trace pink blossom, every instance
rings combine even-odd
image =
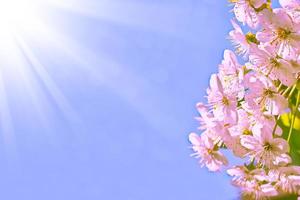
[[[262,169],[255,169],[251,170],[244,166],[236,166],[226,171],[228,174],[233,177],[232,181],[233,185],[237,186],[241,188],[245,197],[251,199],[261,199],[265,197],[270,197],[275,196],[279,193],[278,192],[274,186],[266,180],[267,180],[266,174],[264,170]]]
[[[252,118],[251,117],[250,113],[249,113],[243,109],[239,109],[238,112],[238,120],[237,124],[231,127],[229,127],[230,134],[233,136],[240,136],[244,134],[249,134],[251,133],[252,125],[250,120],[248,120]]]
[[[282,135],[282,130],[279,126],[276,126],[276,122],[276,118],[275,120],[274,116],[270,115],[265,112],[262,112],[258,110],[254,110],[250,119],[253,124],[259,124],[263,125],[264,130],[270,132],[274,132],[275,135],[280,136]],[[275,125],[276,127],[276,129],[274,129]]]
[[[276,196],[300,195],[300,168],[296,163],[299,150],[295,145],[293,134],[297,134],[292,126],[299,114],[299,109],[295,107],[300,100],[297,95],[300,91],[299,87],[300,79],[300,0],[280,0],[281,8],[271,8],[271,0],[230,0],[234,5],[236,20],[251,28],[246,35],[236,21],[231,21],[234,28],[228,35],[234,45],[238,54],[243,56],[244,62],[240,63],[234,52],[230,50],[225,50],[223,59],[216,74],[211,75],[210,86],[207,90],[207,103],[197,103],[197,109],[200,115],[197,119],[200,124],[199,128],[201,135],[192,132],[189,137],[195,157],[199,158],[200,166],[205,166],[211,171],[219,171],[223,166],[228,164],[226,157],[220,152],[225,149],[234,155],[243,164],[229,168],[227,172],[232,178],[233,185],[239,188],[244,198],[257,200],[266,199]],[[288,115],[290,120],[281,120]]]
[[[300,29],[299,24],[294,22],[288,13],[283,9],[275,9],[274,12],[266,11],[263,19],[262,18],[263,24],[263,29],[257,33],[257,39],[261,42],[270,44],[274,46],[280,56],[283,56],[290,53],[294,51],[298,52],[300,43]]]
[[[247,84],[248,88],[250,88],[248,93],[246,93],[245,98],[246,102],[254,111],[257,110],[264,111],[265,114],[274,115],[278,115],[284,113],[285,113],[288,108],[288,101],[280,94],[278,92],[274,86],[272,82],[265,78],[260,76],[259,77],[255,76],[251,76],[248,81]]]
[[[226,76],[226,77],[230,76],[234,79],[240,79],[241,67],[241,65],[239,64],[237,59],[234,53],[230,50],[227,50],[227,48],[224,52],[224,58],[222,62],[219,66],[220,73],[221,77]]]
[[[215,149],[216,147],[212,140],[204,134],[201,135],[201,137],[194,133],[189,134],[189,140],[192,144],[193,146],[192,147],[195,152],[193,155],[197,158],[200,158],[199,162],[203,167],[204,165],[211,171],[219,171],[222,166],[228,164],[228,162],[225,156],[221,153]]]
[[[300,21],[300,1],[298,0],[279,0],[280,3],[282,7],[286,9],[286,11],[292,18],[295,23],[299,23]]]
[[[244,55],[244,57],[248,55],[251,43],[255,43],[258,42],[255,37],[255,35],[249,32],[247,35],[244,34],[240,26],[233,20],[231,20],[231,22],[234,28],[234,30],[230,31],[229,36],[229,38],[232,42],[235,48],[237,53],[240,55]]]
[[[236,17],[238,21],[248,25],[248,26],[252,28],[256,28],[258,26],[259,22],[259,21],[256,10],[255,9],[260,7],[267,1],[263,0],[233,0],[230,2],[234,2],[235,3],[234,8],[234,12]]]
[[[269,167],[273,167],[276,163],[277,158],[278,159],[286,159],[288,151],[289,151],[289,146],[285,139],[279,138],[273,138],[272,134],[273,133],[268,131],[264,130],[264,126],[259,124],[260,125],[256,124],[252,129],[253,135],[245,135],[241,136],[241,144],[249,150],[248,154],[252,160],[254,159],[263,166]],[[288,158],[287,163],[291,162]]]
[[[267,199],[270,197],[274,197],[278,195],[278,192],[273,185],[269,183],[265,184],[263,184],[253,181],[248,184],[247,187],[244,188],[243,193],[247,199],[254,199],[256,200]]]
[[[198,103],[196,107],[200,115],[200,117],[195,118],[200,122],[200,126],[199,129],[202,130],[208,129],[214,127],[215,125],[215,119],[212,113],[213,112],[209,112],[208,107],[202,103]]]
[[[209,104],[213,107],[213,112],[215,117],[219,120],[224,120],[227,124],[235,123],[237,119],[237,110],[236,112],[237,104],[237,98],[235,94],[229,93],[225,91],[218,76],[215,74],[211,76],[210,83],[210,88],[208,91],[208,100]]]
[[[300,188],[300,167],[296,166],[290,166],[286,167],[281,167],[277,169],[273,170],[270,171],[268,175],[269,177],[273,177],[273,182],[275,182],[275,184],[274,186],[284,193],[292,193],[297,194]]]
[[[282,58],[278,55],[276,50],[274,47],[267,45],[263,46],[260,46],[256,48],[252,48],[249,57],[250,62],[252,63],[255,69],[255,70],[263,72],[264,74],[268,76],[273,80],[279,80],[284,84],[289,86],[296,82],[295,74],[295,72],[293,68],[289,62]]]
[[[235,95],[238,99],[242,99],[244,94],[244,92],[242,84],[241,84],[244,77],[244,70],[237,60],[236,56],[233,52],[229,50],[225,50],[224,53],[224,58],[219,66],[219,73],[218,77],[220,78],[225,93],[231,94],[232,96]]]
[[[284,8],[289,9],[298,8],[300,5],[300,1],[298,0],[279,0],[280,5]]]
[[[228,128],[229,132],[231,136],[231,140],[230,140],[227,142],[227,146],[231,148],[234,155],[241,158],[245,157],[248,151],[247,150],[243,145],[242,147],[240,136],[245,134],[246,135],[252,134],[252,125],[250,120],[250,117],[246,111],[242,109],[239,109],[238,112],[238,123],[235,125]],[[230,144],[229,146],[228,144],[229,142]]]
[[[251,170],[249,169],[245,166],[235,166],[227,170],[227,173],[231,176],[233,176],[232,182],[235,186],[242,187],[242,188],[246,187],[254,181],[254,177],[257,175],[265,174],[263,173],[265,172],[261,169],[257,169]]]

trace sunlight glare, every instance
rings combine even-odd
[[[4,28],[5,29],[8,29],[13,28],[31,23],[34,18],[36,11],[36,0],[0,0],[0,28],[2,32]]]

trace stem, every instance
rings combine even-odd
[[[271,11],[272,7],[272,0],[267,0],[267,5],[268,9],[270,9]]]
[[[276,122],[276,123],[273,129],[272,134],[273,135],[274,135],[278,126],[278,123],[280,119],[280,115],[279,114],[276,118],[275,116]]]
[[[274,67],[273,65],[267,73],[266,75],[268,78],[270,74],[274,68]]]
[[[281,89],[283,85],[283,83],[280,83],[278,87],[277,88],[277,92],[280,93],[281,91]]]
[[[294,92],[296,88],[297,84],[295,84],[290,92],[288,96],[288,98],[290,98]]]
[[[290,125],[289,134],[287,139],[288,143],[290,140],[294,125],[296,117],[296,116],[300,102],[300,91],[297,91],[297,98],[296,105],[292,118],[291,127]]]
[[[297,84],[293,85],[285,89],[281,95],[285,97],[288,93],[289,94],[290,91],[293,90],[294,86],[296,88],[297,85],[295,85]]]
[[[283,91],[282,96],[286,96],[290,90],[291,90],[293,86],[289,86],[291,87],[285,88],[287,89]]]

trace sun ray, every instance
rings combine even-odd
[[[8,101],[5,83],[3,79],[1,66],[0,69],[0,97],[1,95],[0,102],[0,119],[1,131],[3,138],[4,142],[4,146],[7,154],[14,157],[17,155],[16,144],[15,136],[12,118]]]
[[[163,93],[158,93],[158,89],[153,87],[149,81],[130,70],[125,66],[123,66],[114,61],[107,55],[103,52],[97,52],[97,54],[84,47],[75,41],[68,37],[68,38],[58,32],[52,31],[51,34],[53,36],[50,43],[57,45],[59,50],[61,50],[68,57],[75,61],[78,65],[73,66],[73,70],[81,72],[86,75],[89,80],[100,86],[103,86],[110,89],[114,93],[126,101],[138,112],[155,128],[160,127],[160,121],[167,119],[171,121],[174,120],[170,114],[169,110],[159,110],[155,109],[156,105],[159,107],[158,105],[162,99],[167,99]],[[152,99],[145,94],[155,94]],[[65,41],[63,46],[59,41]],[[154,96],[159,96],[160,101]]]
[[[65,60],[71,61],[76,64],[69,66],[64,66],[64,73],[83,73],[88,77],[98,86],[109,88],[114,93],[127,102],[149,122],[154,128],[160,126],[160,122],[164,119],[168,119],[172,120],[167,110],[159,110],[155,109],[156,105],[160,103],[155,96],[163,97],[165,95],[157,92],[157,88],[153,87],[149,81],[129,69],[125,66],[120,65],[107,55],[101,47],[97,50],[97,54],[86,47],[82,44],[75,41],[71,36],[57,30],[59,26],[47,23],[38,15],[41,11],[38,13],[32,13],[33,17],[27,19],[31,22],[23,21],[15,21],[14,24],[6,24],[6,31],[0,31],[0,48],[6,47],[4,54],[3,59],[9,60],[9,65],[1,68],[1,77],[6,76],[9,81],[4,85],[0,79],[0,96],[7,96],[6,89],[10,88],[18,87],[20,95],[26,93],[26,97],[20,97],[21,100],[30,99],[44,126],[49,127],[49,116],[53,105],[47,97],[49,95],[59,110],[63,113],[64,117],[72,123],[82,123],[80,118],[56,82],[55,78],[51,76],[50,70],[55,73],[53,66],[48,66],[43,60],[39,58],[39,54],[33,49],[30,42],[34,43],[38,46],[45,47],[55,55],[64,56]],[[84,16],[91,16],[97,19],[110,21],[115,23],[177,35],[177,33],[167,27],[147,23],[147,18],[152,16],[157,11],[164,12],[165,7],[158,8],[154,5],[143,4],[131,1],[130,5],[126,5],[120,1],[111,2],[107,1],[91,1],[87,2],[80,0],[56,1],[50,0],[40,4],[43,8],[49,5],[54,5],[58,8],[62,8],[75,12]],[[4,97],[0,102],[0,114],[4,119],[6,133],[13,132],[13,127],[12,118],[9,109],[9,102]],[[140,10],[147,10],[139,19]],[[165,15],[165,20],[171,20],[172,17]],[[173,15],[180,11],[174,7]],[[153,97],[146,97],[145,93],[153,94]],[[96,12],[101,7],[102,12]],[[125,5],[127,9],[121,11]],[[45,16],[49,10],[45,9]],[[56,62],[64,62],[62,59]],[[15,82],[13,87],[9,86]],[[9,140],[5,143],[10,143]]]
[[[48,92],[49,92],[61,111],[62,111],[67,119],[72,120],[78,121],[79,117],[70,104],[51,77],[48,73],[43,65],[34,54],[33,52],[22,38],[18,36],[16,36],[18,43],[24,54],[30,63],[30,65],[34,68],[32,69],[36,72],[40,79],[46,87]]]
[[[190,12],[185,12],[184,9],[189,9],[181,6],[179,2],[175,3],[149,2],[144,2],[133,0],[117,0],[113,1],[109,0],[92,0],[88,1],[76,0],[77,1],[70,0],[66,1],[54,0],[48,0],[47,3],[52,6],[72,12],[79,14],[79,15],[91,17],[96,19],[103,20],[118,24],[156,32],[169,35],[176,37],[183,37],[184,34],[186,39],[190,32],[184,32],[184,29],[179,29],[178,26],[184,26],[185,22],[178,20],[175,21],[174,18],[178,19],[178,16],[182,16],[182,18],[186,18],[188,16],[183,16]]]

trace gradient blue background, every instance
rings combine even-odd
[[[203,101],[210,74],[217,70],[217,66],[222,59],[223,49],[230,47],[230,43],[226,38],[231,26],[229,21],[232,17],[227,1],[211,0],[111,0],[106,2],[111,5],[109,11],[97,6],[93,7],[93,14],[87,15],[70,10],[53,8],[52,15],[46,19],[69,39],[76,42],[79,52],[85,52],[73,59],[33,40],[28,43],[73,109],[62,111],[56,101],[46,94],[44,98],[51,102],[47,109],[47,115],[41,115],[36,109],[32,109],[34,103],[24,94],[21,99],[14,95],[16,90],[8,91],[8,95],[15,138],[15,153],[8,151],[4,140],[0,140],[0,199],[11,200],[196,200],[224,200],[237,199],[238,192],[229,184],[230,180],[225,173],[210,173],[198,165],[197,160],[190,157],[191,152],[187,138],[188,134],[197,128],[195,104],[199,101]],[[43,86],[43,82],[37,78],[36,84]]]

